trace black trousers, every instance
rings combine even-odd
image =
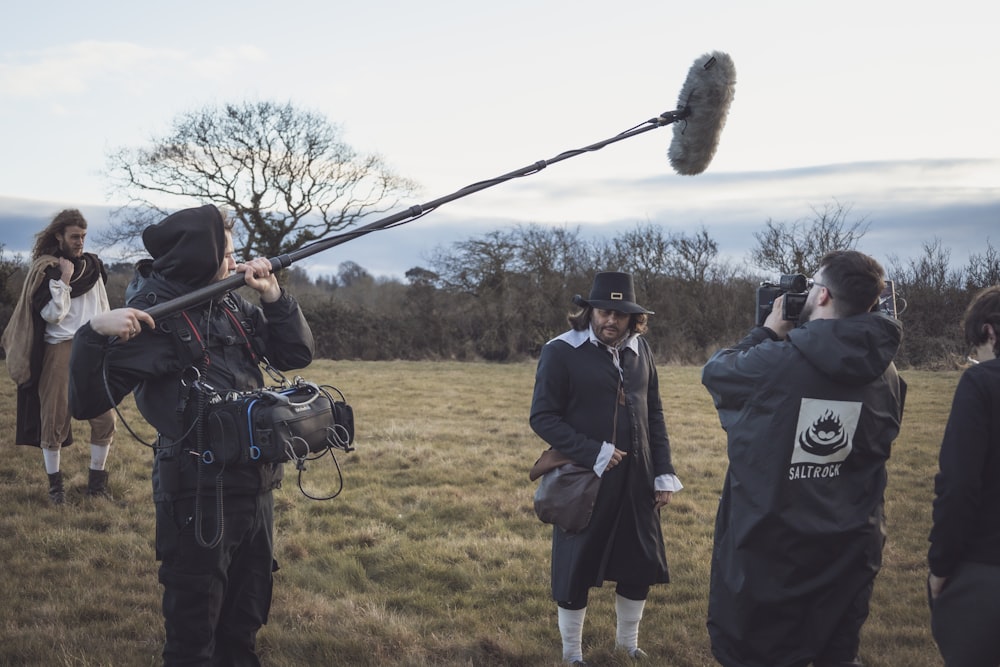
[[[994,667],[1000,663],[1000,586],[1000,566],[968,562],[962,562],[948,580],[941,593],[931,606],[931,625],[932,633],[947,667]]]
[[[197,512],[194,498],[156,504],[156,551],[160,561],[159,580],[163,587],[163,612],[166,634],[163,656],[165,666],[259,667],[255,649],[257,631],[267,620],[272,595],[273,573],[277,568],[273,555],[273,495],[269,492],[261,495],[224,496],[220,521],[219,508],[214,498],[202,498]],[[209,549],[201,543],[213,544],[221,527],[221,539]],[[196,529],[200,520],[200,534]]]

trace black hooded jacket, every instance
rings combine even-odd
[[[312,361],[313,336],[295,300],[283,291],[278,301],[254,306],[235,292],[163,319],[130,341],[113,343],[86,325],[75,336],[71,365],[70,404],[74,417],[79,419],[102,413],[134,389],[137,408],[160,435],[153,471],[154,500],[169,500],[196,494],[212,495],[219,480],[224,493],[260,493],[279,486],[282,475],[281,464],[235,466],[203,465],[199,478],[198,458],[191,453],[207,446],[218,448],[221,443],[197,442],[197,416],[204,407],[189,381],[195,376],[220,392],[252,390],[264,385],[257,359],[264,357],[278,370],[302,369]],[[141,261],[126,294],[127,305],[143,310],[214,282],[224,257],[226,237],[220,214],[213,205],[177,212],[143,232],[143,241],[153,258]]]
[[[789,332],[787,341],[774,341],[766,329],[758,327],[734,347],[717,352],[704,367],[702,380],[712,397],[728,439],[729,465],[717,514],[711,574],[708,627],[716,657],[722,664],[756,667],[804,664],[824,654],[832,635],[845,623],[863,623],[864,618],[845,619],[867,613],[866,595],[879,571],[884,540],[883,495],[887,480],[885,465],[901,424],[906,387],[892,363],[902,336],[899,322],[881,314],[870,313],[847,318],[814,320]],[[854,606],[860,595],[865,601],[863,610]]]

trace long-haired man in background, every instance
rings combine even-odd
[[[73,442],[68,396],[69,364],[73,338],[77,330],[94,316],[110,310],[106,290],[107,272],[97,254],[83,252],[88,223],[78,209],[60,211],[44,230],[37,234],[30,267],[20,297],[2,339],[7,355],[8,372],[18,385],[16,444],[41,447],[49,485],[49,499],[54,504],[65,503],[65,494],[61,464],[61,448]],[[115,414],[109,410],[89,419],[91,454],[86,494],[90,496],[108,496],[106,462],[115,431]]]

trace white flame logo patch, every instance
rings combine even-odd
[[[795,443],[790,463],[832,463],[844,461],[852,450],[853,438],[859,422],[862,404],[858,402],[836,401],[804,398],[801,402]]]

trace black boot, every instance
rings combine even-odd
[[[49,484],[49,488],[48,492],[49,498],[52,504],[59,505],[64,504],[65,500],[65,496],[63,484],[63,479],[61,471],[49,474],[48,473]]]
[[[99,470],[89,469],[88,482],[88,486],[85,494],[90,497],[101,497],[111,499],[111,495],[107,488],[108,473],[104,470]]]

